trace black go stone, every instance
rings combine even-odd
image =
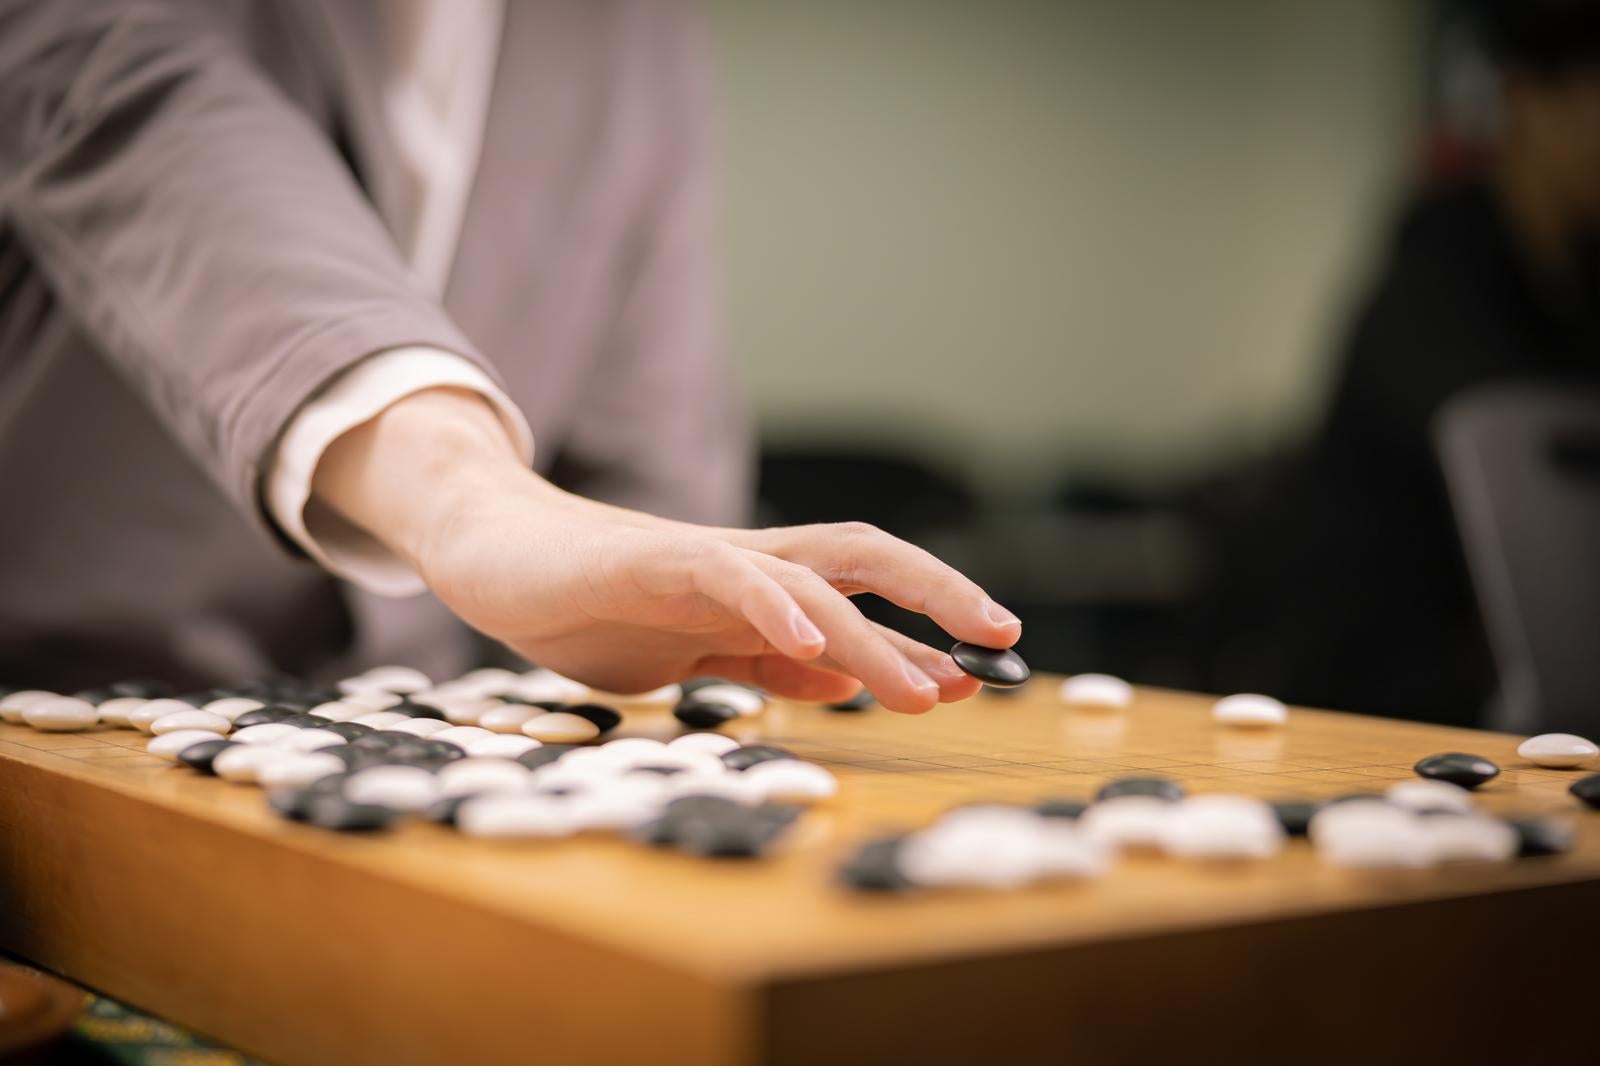
[[[313,797],[306,805],[304,817],[306,821],[321,828],[344,832],[374,831],[388,828],[400,818],[400,812],[382,805],[352,802],[337,793]]]
[[[280,724],[290,725],[296,728],[310,728],[323,727],[331,724],[328,719],[306,713],[293,713],[279,720]]]
[[[633,831],[633,836],[641,842],[654,845],[672,845],[676,843],[679,828],[695,819],[713,819],[731,815],[742,806],[724,797],[708,795],[691,795],[677,798],[668,803],[659,817],[643,824]]]
[[[342,761],[351,772],[383,764],[385,760],[381,752],[359,747],[353,742],[342,745],[334,745],[318,750],[332,755]]]
[[[792,753],[779,747],[763,745],[752,745],[734,749],[723,754],[721,758],[725,766],[732,770],[744,770],[759,763],[779,759],[790,759],[797,758]]]
[[[96,706],[115,698],[108,687],[84,690],[74,694],[74,698],[82,700]]]
[[[664,776],[668,776],[682,772],[684,768],[676,766],[663,766],[647,765],[637,765],[629,769],[628,773],[646,773]]]
[[[267,706],[245,712],[233,721],[233,727],[235,731],[251,726],[262,724],[277,723],[294,716],[296,712],[280,706]]]
[[[900,855],[907,839],[903,834],[877,838],[864,843],[840,866],[839,877],[846,886],[859,890],[873,892],[896,892],[908,890],[912,885],[902,872],[899,863]]]
[[[1029,668],[1017,653],[1009,649],[993,649],[958,641],[951,649],[950,655],[963,671],[989,685],[999,688],[1017,687],[1027,681],[1031,675]]]
[[[1272,803],[1273,811],[1285,833],[1290,836],[1305,836],[1308,832],[1311,820],[1320,809],[1322,805],[1312,802],[1291,800]]]
[[[657,842],[670,844],[690,854],[713,858],[753,858],[763,853],[798,817],[799,809],[781,805],[766,805],[748,808],[720,797],[688,796],[668,805],[651,834]]]
[[[210,690],[177,695],[173,698],[197,708],[203,707],[215,698]]]
[[[678,829],[676,843],[678,848],[691,854],[708,858],[754,858],[760,856],[776,835],[772,827],[758,820],[740,814],[726,819],[705,819],[692,822]]]
[[[402,714],[410,718],[423,719],[447,720],[443,711],[431,705],[406,701],[389,708],[387,710]]]
[[[464,749],[448,742],[430,740],[423,738],[412,737],[410,743],[396,744],[383,753],[384,761],[392,764],[409,765],[432,771],[436,770],[448,763],[465,757],[466,753]]]
[[[547,744],[532,749],[516,757],[516,761],[531,771],[554,762],[567,752],[573,750],[577,745],[563,744]]]
[[[567,705],[563,712],[575,715],[594,724],[602,735],[616,728],[623,720],[622,714],[613,708],[601,704],[591,703]]]
[[[1033,811],[1041,817],[1063,819],[1078,819],[1087,809],[1089,804],[1081,800],[1069,799],[1047,799],[1035,805]]]
[[[1095,797],[1097,802],[1122,796],[1147,796],[1176,803],[1186,795],[1185,789],[1177,782],[1169,778],[1157,777],[1123,777],[1111,781],[1100,788]]]
[[[324,724],[319,727],[334,733],[350,742],[375,732],[373,727],[352,721],[336,722],[324,720]]]
[[[204,774],[214,775],[213,761],[223,751],[239,745],[235,742],[219,739],[202,741],[184,748],[178,755],[178,760],[185,765]]]
[[[1575,829],[1570,823],[1536,818],[1523,820],[1510,820],[1510,824],[1517,834],[1519,846],[1518,857],[1536,857],[1562,854],[1571,850],[1575,843]]]
[[[1499,775],[1500,769],[1496,764],[1481,756],[1464,753],[1442,753],[1428,756],[1418,761],[1412,769],[1423,778],[1446,781],[1468,789],[1476,789]]]
[[[278,789],[269,793],[267,798],[270,807],[280,815],[291,820],[304,820],[308,815],[311,803],[320,797],[341,796],[344,784],[351,776],[349,772],[329,774],[303,787]]]
[[[424,739],[412,733],[394,730],[376,730],[351,743],[363,743],[370,747],[386,749],[401,745],[411,744]]]
[[[167,682],[151,679],[128,679],[113,683],[109,688],[115,697],[153,699],[171,697],[177,690]]]
[[[1582,778],[1571,785],[1568,792],[1590,808],[1600,809],[1600,774],[1593,774]]]
[[[714,729],[738,717],[738,712],[733,708],[721,703],[686,700],[675,707],[673,713],[675,718],[685,725],[695,729]]]
[[[838,712],[857,712],[871,708],[876,704],[876,700],[870,692],[864,688],[849,699],[826,705],[827,709]]]

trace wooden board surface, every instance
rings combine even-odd
[[[549,841],[473,841],[422,823],[380,837],[350,838],[280,821],[255,789],[201,777],[142,754],[144,736],[114,731],[53,735],[0,726],[0,858],[5,864],[0,935],[6,948],[216,1036],[281,1061],[514,1061],[519,1025],[538,1032],[553,1061],[638,1061],[665,1038],[685,1062],[804,1061],[833,1037],[805,1022],[815,1011],[860,1011],[880,1040],[935,1035],[934,1059],[1003,1020],[1017,1061],[1044,1061],[1065,1032],[1115,1058],[1096,1018],[1058,1009],[1033,1025],[1026,995],[988,1004],[961,1026],[920,1013],[965,989],[1080,980],[1088,958],[1103,972],[1134,963],[1155,945],[1207,952],[1215,979],[1265,980],[1257,964],[1280,957],[1232,949],[1309,935],[1335,958],[1343,941],[1447,935],[1461,923],[1524,919],[1523,934],[1600,903],[1600,815],[1582,812],[1565,790],[1578,772],[1537,769],[1515,756],[1516,737],[1300,710],[1283,730],[1245,731],[1214,726],[1206,698],[1144,689],[1128,711],[1069,708],[1057,702],[1054,679],[1040,678],[1019,696],[986,696],[915,718],[875,710],[853,716],[785,703],[740,724],[742,740],[778,743],[839,773],[841,795],[805,818],[784,854],[755,864],[701,861],[602,837]],[[1271,862],[1218,867],[1153,858],[1126,858],[1106,879],[999,894],[967,892],[888,898],[854,896],[835,885],[832,870],[854,842],[881,829],[922,825],[956,803],[1087,796],[1108,778],[1137,772],[1172,775],[1194,790],[1311,798],[1380,788],[1410,776],[1416,758],[1445,749],[1482,753],[1505,768],[1480,801],[1498,814],[1569,813],[1580,819],[1579,849],[1558,858],[1371,875],[1325,868],[1300,841]],[[620,734],[667,736],[675,730],[664,709],[633,706]],[[338,1024],[285,1022],[336,1007]],[[621,996],[630,1024],[609,1024]],[[863,1030],[846,1048],[877,1047]]]

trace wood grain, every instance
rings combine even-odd
[[[1290,1033],[1340,1049],[1333,1022],[1341,1009],[1382,1017],[1386,999],[1409,987],[1412,1016],[1484,1000],[1561,1002],[1572,960],[1600,945],[1600,923],[1574,921],[1600,903],[1600,815],[1582,812],[1564,790],[1578,773],[1535,768],[1515,756],[1516,737],[1300,710],[1285,729],[1256,732],[1214,727],[1206,698],[1144,689],[1126,712],[1064,707],[1044,677],[1016,696],[986,696],[917,717],[782,704],[739,726],[745,739],[781,744],[838,772],[841,795],[805,819],[786,853],[755,865],[695,860],[601,837],[545,842],[473,841],[422,823],[376,838],[341,837],[277,820],[255,789],[197,776],[139,753],[145,738],[125,731],[53,735],[0,726],[0,944],[39,963],[277,1062],[869,1062],[899,1047],[925,1061],[974,1061],[986,1047],[1016,1061],[1055,1061],[1070,1046],[1086,1061],[1147,1061],[1153,1050]],[[880,900],[838,889],[831,871],[856,840],[883,827],[921,825],[958,802],[1088,795],[1109,777],[1132,773],[1170,774],[1194,789],[1281,797],[1381,790],[1423,755],[1447,749],[1483,753],[1505,768],[1480,801],[1499,813],[1566,812],[1580,820],[1580,848],[1566,857],[1374,875],[1322,868],[1300,842],[1272,862],[1221,867],[1133,857],[1101,881],[997,895],[963,892]],[[668,736],[674,726],[663,708],[632,706],[621,734]],[[1151,997],[1165,1004],[1169,1025],[1148,1025]]]

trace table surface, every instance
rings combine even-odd
[[[118,878],[170,851],[174,828],[207,840],[208,877],[233,894],[252,890],[229,882],[228,862],[314,863],[324,906],[340,903],[340,876],[405,888],[414,900],[440,900],[507,929],[548,931],[568,943],[734,996],[780,985],[1123,942],[1182,931],[1216,931],[1434,901],[1480,898],[1549,886],[1600,886],[1600,814],[1585,812],[1565,790],[1584,771],[1539,769],[1516,756],[1516,737],[1299,709],[1282,729],[1230,729],[1211,722],[1207,697],[1143,688],[1127,710],[1064,706],[1054,678],[1040,677],[1016,695],[988,694],[914,718],[876,709],[854,715],[776,701],[763,716],[736,723],[740,740],[778,744],[837,773],[841,793],[806,816],[779,854],[758,862],[711,861],[653,850],[605,835],[552,841],[481,841],[420,822],[377,836],[342,836],[283,821],[268,810],[259,790],[197,775],[142,753],[147,737],[123,730],[51,735],[0,725],[0,856],[26,872],[9,890],[40,929],[0,924],[12,949],[228,1038],[220,1007],[189,1019],[160,996],[158,980],[127,960],[85,953],[76,942],[90,916],[55,923],[50,898],[70,869],[96,869],[96,853],[69,834],[97,835],[115,811],[116,837],[101,841],[106,853],[123,852]],[[1411,774],[1416,759],[1439,751],[1467,751],[1494,759],[1504,772],[1477,795],[1487,811],[1519,815],[1561,813],[1579,821],[1578,847],[1565,856],[1498,864],[1454,864],[1430,870],[1359,874],[1321,866],[1302,840],[1271,861],[1226,866],[1128,856],[1105,878],[1002,893],[963,891],[883,897],[854,894],[838,886],[833,871],[855,843],[879,831],[923,825],[957,803],[1087,796],[1113,776],[1170,775],[1195,792],[1235,792],[1277,800],[1379,790]],[[627,719],[617,735],[669,736],[677,730],[665,708],[624,703]],[[754,1037],[742,1031],[726,1061],[751,1060]],[[66,835],[44,836],[38,821],[52,817]],[[86,911],[104,901],[76,900]]]

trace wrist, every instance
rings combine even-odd
[[[370,420],[344,434],[324,451],[311,486],[316,498],[380,541],[417,571],[450,523],[472,502],[539,490],[545,483],[524,466],[514,444],[491,407],[477,393],[457,388],[434,388],[401,399]]]

